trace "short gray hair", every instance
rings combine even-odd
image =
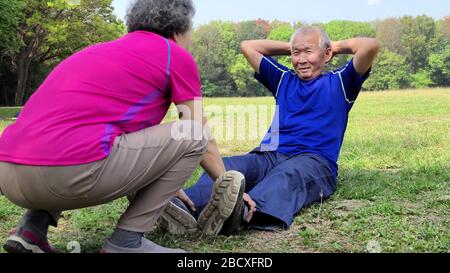
[[[322,49],[327,50],[330,46],[331,48],[331,42],[327,33],[321,28],[317,26],[303,26],[295,31],[291,37],[290,43],[292,44],[296,36],[300,34],[307,35],[318,32],[320,35],[320,40],[319,44]]]
[[[142,30],[156,33],[164,37],[168,38],[172,37],[176,33],[184,34],[190,30],[192,26],[192,19],[195,13],[195,9],[192,0],[136,0],[130,8],[128,9],[126,17],[128,32]]]

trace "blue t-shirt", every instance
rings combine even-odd
[[[370,69],[363,78],[356,71],[353,65],[353,60],[338,70],[321,75],[314,79],[307,81],[301,80],[295,72],[280,64],[270,57],[263,57],[260,66],[260,74],[255,74],[255,78],[271,91],[276,100],[276,107],[275,116],[268,133],[260,144],[259,151],[276,151],[291,156],[306,153],[313,153],[324,157],[330,164],[333,170],[333,174],[337,176],[338,166],[337,162],[347,125],[348,115],[359,94],[363,83],[370,74]]]

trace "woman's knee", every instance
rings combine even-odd
[[[31,204],[26,200],[20,190],[22,188],[17,185],[19,181],[16,176],[15,171],[15,165],[7,163],[0,162],[0,173],[2,173],[2,178],[0,181],[0,195],[4,195],[9,201],[18,206],[24,208],[30,208]]]

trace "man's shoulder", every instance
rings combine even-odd
[[[274,58],[270,56],[263,56],[261,60],[262,64],[275,69],[280,72],[291,72],[292,70],[287,67]]]
[[[322,76],[321,80],[325,81],[326,80],[339,78],[339,74],[343,71],[343,68],[339,68],[341,69],[338,69],[330,71],[325,72]]]
[[[341,85],[341,82],[342,74],[348,67],[349,63],[347,63],[347,64],[337,69],[324,73],[321,79],[321,80],[325,82],[329,82],[331,85],[335,85],[337,84]]]
[[[339,90],[342,85],[342,84],[339,73],[340,69],[336,71],[332,71],[324,72],[316,82],[316,84],[309,86],[312,88],[319,88],[325,90]]]

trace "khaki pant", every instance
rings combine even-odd
[[[130,201],[129,206],[118,221],[117,228],[138,232],[147,232],[152,230],[155,223],[161,214],[165,206],[191,175],[198,165],[207,145],[207,139],[195,140],[176,140],[171,137],[171,130],[174,123],[170,123],[149,128],[133,133],[117,137],[110,154],[106,159],[86,165],[55,167],[45,167],[18,165],[0,162],[0,190],[10,201],[24,208],[45,210],[53,214],[56,225],[61,211],[88,207],[106,203],[121,197],[128,196]]]

